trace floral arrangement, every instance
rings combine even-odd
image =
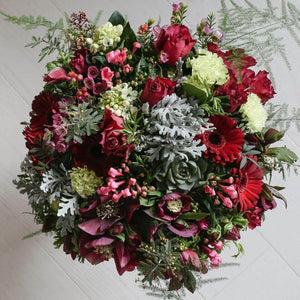
[[[33,99],[29,122],[23,132],[29,152],[21,166],[22,173],[15,182],[22,193],[27,193],[36,222],[43,225],[42,232],[55,232],[54,246],[61,247],[71,258],[96,264],[113,258],[119,275],[138,268],[143,284],[153,285],[158,281],[165,282],[169,291],[178,290],[183,286],[193,293],[196,288],[196,276],[220,265],[222,248],[231,243],[237,245],[238,254],[244,250],[238,242],[241,231],[261,225],[265,212],[276,207],[275,199],[285,199],[279,192],[282,188],[268,183],[273,171],[283,172],[297,161],[297,156],[285,147],[272,147],[271,144],[281,140],[285,133],[266,127],[267,115],[264,106],[275,94],[267,72],[251,70],[257,62],[242,49],[222,50],[222,33],[214,28],[215,19],[213,13],[202,20],[194,34],[183,23],[187,7],[184,3],[174,4],[170,24],[162,26],[154,24],[152,18],[140,26],[136,34],[120,13],[114,12],[109,21],[99,27],[89,21],[84,12],[74,13],[67,20],[66,28],[61,20],[54,24],[43,18],[21,20],[25,25],[45,24],[49,29],[45,38],[33,38],[32,47],[47,42],[41,53],[41,59],[58,49],[59,57],[48,63],[43,91]],[[9,20],[21,24],[20,19]]]

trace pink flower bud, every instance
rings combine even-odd
[[[123,66],[123,73],[125,73],[125,74],[130,72],[131,68],[129,64],[127,64]]]
[[[130,178],[129,181],[129,186],[134,186],[135,185],[137,180],[134,178]]]
[[[209,26],[206,25],[203,29],[202,32],[203,34],[208,35],[212,34],[213,31],[212,30]]]
[[[129,188],[127,188],[121,191],[123,197],[126,198],[131,196],[131,192],[130,192]]]
[[[141,48],[141,44],[139,42],[135,42],[133,43],[133,47],[132,54],[133,54],[139,49]]]
[[[202,219],[201,221],[197,222],[198,224],[198,228],[199,226],[200,230],[208,230],[209,226],[208,222],[207,222],[206,218]]]
[[[108,174],[109,176],[114,177],[114,178],[119,176],[123,176],[123,174],[117,170],[113,168],[110,168]]]
[[[221,241],[219,241],[215,243],[209,243],[218,250],[221,250],[223,247],[223,242]]]
[[[199,258],[199,257],[195,251],[188,249],[189,250],[185,250],[181,253],[180,260],[181,264],[184,265],[191,265],[191,266],[196,268],[200,268],[201,264]]]

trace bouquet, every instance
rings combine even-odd
[[[68,18],[66,28],[60,19],[56,24],[40,17],[36,20],[23,18],[22,22],[34,28],[35,24],[44,24],[48,29],[45,38],[34,37],[30,46],[34,47],[44,42],[48,43],[41,51],[41,59],[58,49],[59,57],[48,63],[43,91],[33,99],[29,122],[23,131],[28,151],[15,184],[21,193],[26,193],[36,222],[42,225],[42,232],[54,232],[54,245],[81,262],[85,260],[94,265],[110,259],[114,260],[119,274],[137,269],[144,285],[154,286],[162,281],[171,293],[184,287],[193,293],[196,288],[197,276],[220,266],[222,249],[233,242],[240,254],[244,250],[239,242],[240,232],[260,226],[266,211],[276,208],[276,199],[286,200],[279,192],[283,187],[272,186],[268,180],[274,171],[283,172],[297,162],[297,156],[287,148],[270,146],[283,138],[284,133],[266,126],[267,114],[264,105],[276,94],[266,71],[254,72],[256,61],[242,49],[222,48],[223,33],[215,29],[215,16],[211,14],[202,20],[194,33],[182,23],[188,8],[184,3],[174,4],[170,24],[160,26],[150,19],[135,33],[120,13],[114,12],[108,22],[99,27],[88,20],[84,12],[74,13]],[[8,20],[21,24],[20,19],[7,16]]]

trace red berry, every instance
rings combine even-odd
[[[84,99],[85,98],[86,98],[90,96],[90,94],[86,92],[83,94]]]
[[[83,95],[82,91],[78,91],[77,94],[78,96],[82,96]]]
[[[81,91],[82,89],[82,92],[87,92],[87,88],[86,87],[82,87]]]

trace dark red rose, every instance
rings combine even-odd
[[[167,64],[174,66],[180,57],[183,58],[190,53],[192,49],[196,42],[196,40],[193,40],[187,27],[183,25],[172,25],[166,29],[162,29],[158,38],[153,44],[158,53],[162,51],[167,54],[167,60],[168,58]]]
[[[144,102],[148,102],[150,106],[154,106],[156,104],[166,96],[174,93],[177,82],[176,81],[172,81],[168,78],[158,77],[154,79],[154,80],[150,78],[146,80],[145,86],[143,91],[141,95],[141,100]]]
[[[128,159],[130,151],[133,149],[133,144],[125,145],[126,141],[126,138],[120,131],[124,129],[123,124],[123,119],[120,117],[114,114],[109,110],[107,110],[104,116],[104,119],[100,127],[101,131],[101,135],[102,137],[100,143],[102,147],[102,152],[108,156],[115,156],[124,158]]]
[[[262,100],[262,104],[265,104],[269,99],[273,98],[275,93],[274,89],[270,80],[267,76],[268,76],[268,72],[264,71],[259,71],[257,75],[253,77],[251,82],[249,85],[250,89],[249,90],[250,93],[255,93]]]
[[[80,50],[75,51],[74,56],[76,57],[72,58],[72,59],[70,63],[72,67],[77,73],[82,74],[86,74],[88,67],[87,60],[86,62],[86,57],[89,53],[87,49],[85,48],[83,48]]]
[[[170,221],[177,219],[179,215],[180,214],[184,212],[190,211],[191,206],[191,202],[193,202],[193,199],[189,196],[184,194],[178,193],[172,193],[162,197],[161,201],[158,204],[158,213],[161,218],[165,220]]]

